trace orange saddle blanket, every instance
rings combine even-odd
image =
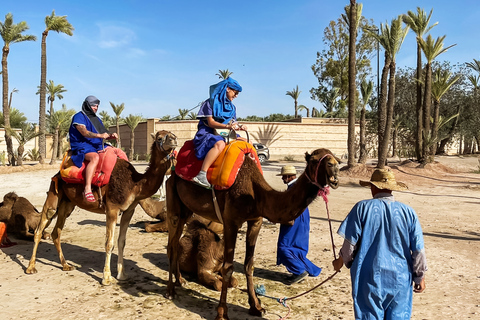
[[[98,152],[100,158],[92,182],[93,185],[100,187],[108,184],[114,167],[118,158],[128,161],[128,158],[122,150],[117,148],[109,147],[102,151]],[[70,157],[70,151],[67,151],[64,156],[63,160],[60,167],[60,173],[63,180],[68,183],[84,183],[85,179],[85,162],[83,163],[81,168],[76,167]]]
[[[209,169],[207,173],[207,180],[218,190],[229,189],[234,183],[239,170],[244,161],[246,156],[250,157],[256,163],[259,170],[263,173],[255,148],[249,142],[235,140],[226,145],[226,146]],[[196,158],[194,150],[193,141],[189,139],[180,150],[177,157],[177,163],[175,167],[175,173],[182,178],[189,181],[199,173],[203,161]]]

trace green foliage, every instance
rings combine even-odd
[[[283,160],[286,161],[294,161],[295,159],[294,155],[288,155],[284,157]]]
[[[40,160],[40,154],[38,150],[39,149],[34,148],[32,149],[27,151],[26,156],[32,161],[36,161]]]
[[[216,74],[219,78],[220,79],[227,79],[231,74],[232,76],[233,72],[231,72],[227,69],[223,70],[218,70],[220,71]]]
[[[23,125],[22,124],[26,123],[27,119],[24,114],[17,109],[13,107],[10,111],[10,127],[13,128],[19,128]],[[5,122],[4,121],[3,113],[0,110],[0,127],[3,127]]]
[[[141,115],[135,115],[129,114],[124,120],[126,125],[133,131],[135,130],[139,123],[145,120]]]

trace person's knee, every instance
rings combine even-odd
[[[219,140],[221,141],[216,142],[214,146],[219,152],[223,150],[224,149],[226,145],[224,141],[223,140]]]

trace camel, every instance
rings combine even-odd
[[[158,190],[163,181],[165,172],[171,167],[173,160],[173,152],[177,145],[177,137],[170,132],[162,130],[153,135],[154,141],[151,147],[151,156],[149,166],[143,174],[137,172],[131,163],[122,159],[118,159],[113,170],[108,184],[93,191],[96,201],[87,203],[82,194],[84,188],[83,184],[70,184],[63,181],[59,173],[55,176],[57,183],[52,180],[41,215],[41,220],[34,237],[34,249],[26,273],[30,274],[37,273],[35,266],[36,254],[42,232],[56,214],[57,216],[56,224],[51,235],[59,256],[64,271],[69,271],[75,268],[68,264],[64,258],[60,243],[60,236],[66,220],[76,206],[89,211],[106,215],[106,255],[104,267],[102,285],[110,285],[116,281],[111,275],[110,263],[112,251],[114,246],[114,234],[118,215],[122,212],[118,242],[117,280],[126,280],[127,276],[123,263],[123,253],[125,245],[127,228],[137,205],[140,200],[150,197]]]
[[[223,320],[228,319],[227,298],[227,289],[232,278],[234,253],[238,230],[247,221],[246,246],[246,254],[244,262],[244,270],[246,277],[250,308],[248,313],[255,316],[262,316],[265,312],[254,292],[253,277],[253,257],[257,239],[262,223],[263,217],[274,223],[284,223],[296,219],[315,198],[329,186],[334,189],[338,188],[339,160],[327,149],[322,148],[305,154],[306,166],[305,171],[299,177],[295,185],[283,192],[275,190],[269,186],[254,161],[247,156],[239,171],[235,183],[227,190],[215,191],[224,227],[224,261],[221,271],[223,280],[220,299],[218,304],[216,320]],[[166,297],[172,300],[175,296],[175,286],[181,286],[184,282],[181,276],[179,265],[179,242],[186,220],[194,213],[216,222],[221,222],[217,216],[212,199],[212,191],[180,178],[173,174],[167,181],[166,199],[167,203],[168,241],[167,252],[169,260],[169,276]],[[173,274],[177,280],[173,283]]]
[[[29,200],[23,197],[19,197],[15,192],[10,192],[4,195],[2,204],[0,202],[0,222],[5,222],[7,226],[7,230],[24,239],[33,240],[34,236],[33,232],[35,231],[40,221],[41,215],[35,207],[31,204]],[[42,237],[44,239],[50,239],[50,234],[44,231]]]

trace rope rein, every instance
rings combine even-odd
[[[303,296],[311,292],[321,286],[325,283],[333,278],[340,271],[336,271],[333,274],[323,281],[312,288],[302,293],[292,297],[276,298],[266,295],[265,289],[263,285],[255,285],[255,294],[263,296],[275,300],[281,304],[288,309],[287,314],[283,317],[279,320],[283,320],[287,319],[291,312],[291,307],[287,304],[287,300],[293,300]],[[330,154],[326,154],[319,161],[315,171],[315,178],[314,182],[307,174],[305,174],[309,181],[315,185],[319,187],[318,196],[322,197],[325,203],[329,225],[330,234],[331,240],[334,259],[337,259],[336,256],[332,225],[329,211],[328,202],[328,196],[330,192],[329,186],[322,186],[318,183],[317,178],[319,168],[322,160]]]

